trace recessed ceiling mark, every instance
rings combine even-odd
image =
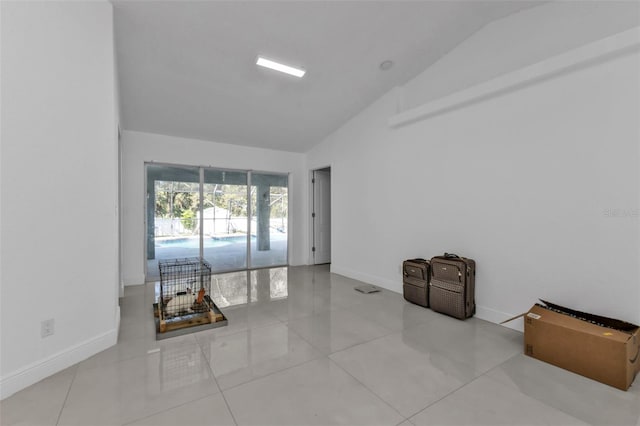
[[[392,60],[386,60],[382,62],[381,62],[379,66],[380,69],[384,71],[386,71],[392,68],[394,64]]]

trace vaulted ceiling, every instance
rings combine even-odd
[[[113,0],[117,62],[122,114],[122,128],[126,129],[226,143],[298,152],[305,152],[391,88],[406,83],[487,23],[540,3],[532,1],[236,1],[136,1]],[[300,79],[255,66],[258,54],[305,68],[308,73]],[[382,70],[379,65],[386,60],[394,61],[390,69]]]

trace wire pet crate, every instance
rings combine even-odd
[[[164,334],[188,328],[211,324],[226,325],[226,319],[214,303],[210,296],[211,278],[211,265],[202,258],[187,258],[159,261],[160,279],[160,292],[156,307],[156,315],[158,319],[157,338],[172,337]]]

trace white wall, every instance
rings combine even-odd
[[[1,292],[1,341],[0,386],[2,398],[116,343],[119,317],[117,255],[117,168],[114,99],[112,5],[107,2],[2,2],[2,30],[1,230],[0,262]],[[55,335],[44,338],[40,336],[41,320],[55,319]]]
[[[289,264],[295,265],[308,263],[306,222],[307,212],[305,158],[304,154],[262,149],[138,132],[124,131],[122,140],[123,152],[123,191],[122,195],[123,237],[122,245],[123,255],[123,273],[125,285],[143,284],[144,280],[145,252],[144,202],[145,198],[144,173],[144,162],[152,162],[204,166],[244,170],[251,170],[284,173],[289,173],[289,197],[290,215],[292,222],[290,230],[291,240],[289,247]]]
[[[473,36],[466,40],[426,70],[404,86],[404,97],[402,101],[407,109],[455,92],[459,90],[541,61],[548,57],[562,53],[621,31],[640,25],[640,3],[633,1],[606,1],[571,1],[551,2],[538,7],[530,8],[489,24]]]
[[[405,95],[403,87],[390,92],[346,124],[308,154],[308,168],[332,164],[332,271],[401,292],[400,264],[403,259],[416,256],[428,257],[448,251],[474,258],[478,263],[476,299],[479,317],[496,322],[527,310],[538,298],[640,323],[639,231],[640,183],[639,176],[640,56],[637,49],[512,92],[395,129],[388,127],[388,119],[398,112],[398,101]],[[508,18],[489,29],[494,35],[501,29],[501,40],[508,40],[514,28]],[[610,209],[624,209],[632,214],[611,218]],[[488,45],[485,50],[499,56],[498,46]],[[475,70],[473,62],[462,64],[470,74]],[[535,10],[530,19],[541,19],[541,10]],[[485,38],[482,30],[475,37],[487,40],[499,38]],[[414,89],[420,77],[406,87]]]

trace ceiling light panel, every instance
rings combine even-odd
[[[259,55],[256,62],[257,65],[271,69],[291,75],[300,78],[304,76],[306,72],[305,70],[299,68],[293,67],[283,64],[277,62],[263,57]]]

